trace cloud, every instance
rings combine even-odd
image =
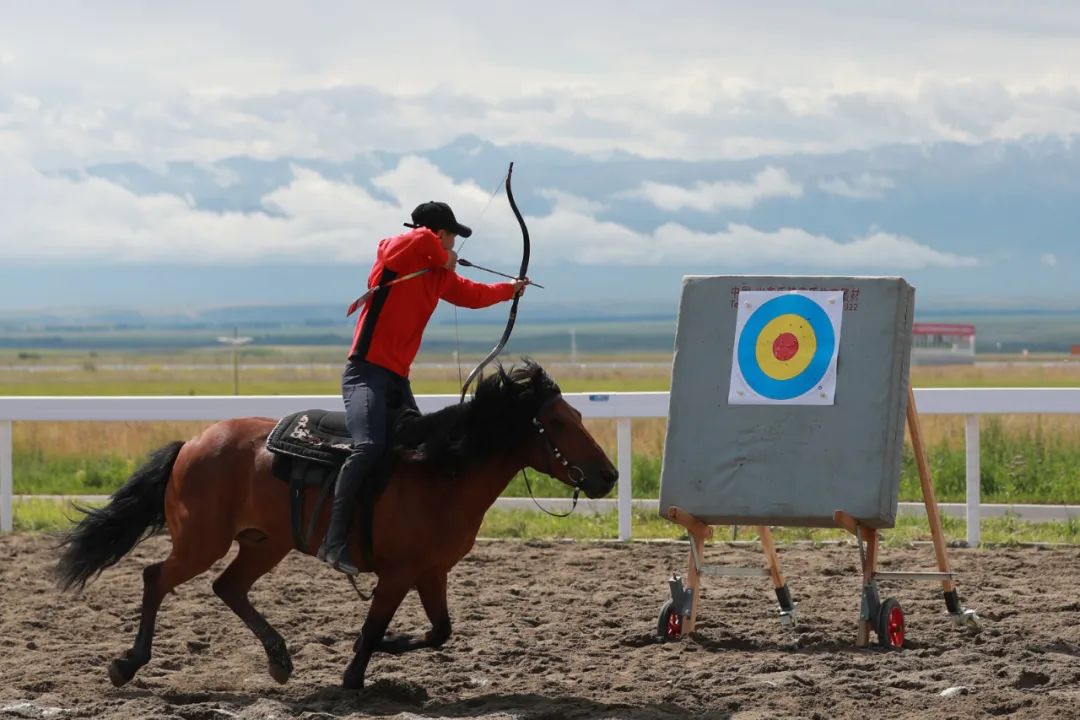
[[[361,262],[373,259],[378,239],[395,233],[420,198],[437,197],[449,200],[463,217],[479,215],[490,194],[471,183],[455,183],[425,160],[409,156],[374,181],[390,199],[377,198],[359,186],[329,180],[313,170],[293,166],[291,182],[263,196],[261,212],[215,212],[197,208],[190,200],[171,194],[139,195],[106,180],[89,176],[71,177],[44,174],[22,161],[0,165],[0,183],[7,189],[0,197],[0,257],[3,261],[92,262],[189,262],[209,264],[250,263],[285,260],[315,263],[329,261]]]
[[[890,177],[863,173],[849,178],[839,177],[827,178],[819,181],[818,188],[829,194],[852,199],[879,199],[884,197],[885,191],[892,189],[896,185]]]
[[[604,204],[587,198],[580,197],[558,189],[548,188],[539,191],[538,195],[551,201],[563,209],[587,215],[596,215],[607,209]]]
[[[773,231],[763,231],[744,224],[730,224],[717,232],[698,232],[676,223],[668,223],[649,233],[641,233],[612,222],[599,220],[576,209],[572,203],[557,203],[550,215],[528,220],[536,234],[559,244],[548,252],[585,264],[612,265],[683,266],[708,263],[721,263],[735,270],[785,269],[836,272],[857,270],[895,272],[935,267],[948,268],[971,268],[979,264],[975,258],[939,251],[905,236],[876,231],[847,242],[789,227]]]
[[[963,137],[978,138],[987,137],[998,127],[1018,113],[1019,109],[1011,91],[1001,83],[991,80],[973,81],[965,80],[950,82],[929,81],[922,84],[919,90],[919,100],[932,108],[935,120],[941,124],[945,132],[959,132]]]
[[[0,259],[4,262],[175,262],[212,264],[370,262],[379,239],[397,233],[417,201],[444,198],[476,232],[466,251],[471,260],[509,267],[520,258],[520,231],[506,203],[472,182],[455,182],[426,160],[409,156],[373,179],[379,197],[356,185],[326,178],[315,170],[293,166],[291,182],[262,196],[260,212],[214,212],[198,208],[190,200],[171,194],[139,195],[101,178],[46,175],[21,161],[0,165],[0,182],[8,191],[0,195]],[[604,207],[564,192],[545,191],[553,205],[549,214],[526,218],[534,237],[544,238],[544,256],[597,265],[686,265],[717,261],[733,268],[812,268],[830,272],[854,269],[891,271],[932,267],[961,268],[977,265],[973,258],[940,252],[907,237],[876,231],[847,243],[792,227],[767,232],[739,223],[714,232],[698,232],[672,222],[646,233],[597,217]]]
[[[1058,259],[1055,254],[1047,253],[1040,256],[1040,263],[1044,265],[1050,267],[1055,267],[1058,263]]]
[[[644,181],[639,189],[625,193],[626,196],[642,198],[661,209],[671,211],[689,209],[705,212],[712,212],[725,208],[747,209],[766,199],[800,197],[803,192],[802,186],[791,180],[786,170],[770,166],[757,173],[750,182],[724,181],[707,183],[699,181],[691,188]]]
[[[198,2],[182,6],[113,4],[107,12],[74,5],[59,16],[40,3],[21,3],[7,9],[0,37],[0,151],[16,143],[30,151],[36,167],[66,167],[130,159],[146,164],[178,160],[208,163],[228,156],[337,158],[378,150],[414,152],[471,132],[503,145],[524,140],[597,155],[620,149],[645,155],[696,160],[863,149],[896,142],[981,141],[1080,132],[1080,82],[1067,69],[1080,65],[1080,12],[1067,4],[987,10],[985,3],[907,3],[900,9],[873,2],[841,9],[829,3],[785,3],[783,24],[775,23],[775,8],[698,2],[625,14],[613,25],[610,4],[551,1],[523,34],[518,17],[475,0],[415,10],[402,4],[381,8],[375,24],[363,3],[322,2],[319,23],[298,24],[286,5],[238,0],[226,8]],[[402,37],[393,27],[408,27],[407,52],[400,52]],[[453,52],[445,52],[444,38],[455,37]],[[558,36],[558,52],[551,52],[550,38]]]

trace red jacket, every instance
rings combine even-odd
[[[368,288],[381,286],[396,278],[426,268],[432,268],[425,273],[377,291],[366,302],[357,321],[349,357],[362,359],[385,368],[403,377],[408,377],[411,365],[418,351],[424,330],[440,298],[460,307],[483,308],[513,297],[513,283],[482,284],[471,281],[443,268],[449,257],[435,233],[426,228],[417,228],[401,235],[380,241],[376,259],[368,276]]]

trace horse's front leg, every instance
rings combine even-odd
[[[359,637],[354,645],[354,656],[345,670],[343,678],[343,688],[359,690],[363,688],[366,671],[371,655],[382,641],[391,619],[409,590],[412,583],[408,580],[398,577],[380,577],[373,593],[373,599]]]
[[[377,646],[377,650],[393,654],[398,654],[418,649],[431,647],[436,648],[441,647],[451,635],[451,626],[447,603],[447,572],[434,572],[420,578],[416,584],[417,591],[432,627],[423,637],[417,638],[406,634],[396,635],[391,638],[384,638]],[[359,648],[359,638],[355,647]]]

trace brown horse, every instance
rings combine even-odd
[[[448,572],[471,550],[485,513],[517,472],[529,467],[548,473],[592,498],[607,495],[617,479],[617,470],[580,421],[581,415],[562,398],[559,388],[538,364],[530,363],[485,378],[470,401],[398,425],[393,450],[397,465],[373,509],[371,562],[360,567],[378,577],[372,601],[343,678],[344,687],[362,689],[370,656],[376,650],[393,653],[443,645],[452,633],[446,596]],[[288,485],[270,474],[273,456],[264,447],[276,420],[265,418],[238,418],[215,423],[187,442],[174,442],[158,450],[101,509],[83,510],[85,517],[64,539],[65,549],[56,569],[61,588],[79,587],[119,560],[140,541],[167,526],[173,544],[168,558],[145,568],[141,620],[133,647],[111,662],[108,675],[115,686],[124,685],[150,659],[155,620],[162,599],[172,589],[205,571],[238,541],[238,554],[212,585],[215,593],[245,622],[266,649],[271,677],[284,684],[292,673],[292,662],[284,639],[251,604],[247,595],[254,582],[278,564],[294,547],[290,523]],[[423,637],[384,636],[393,615],[411,588],[416,588],[432,627]],[[306,554],[313,554],[328,523],[329,510],[324,508]],[[353,558],[364,557],[354,539]]]

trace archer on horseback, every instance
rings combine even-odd
[[[317,556],[339,571],[355,576],[359,571],[349,552],[349,533],[362,485],[369,479],[387,445],[391,419],[400,408],[417,408],[408,377],[426,326],[440,298],[460,307],[481,308],[520,297],[529,281],[526,277],[509,282],[486,284],[464,279],[455,272],[458,259],[453,249],[457,236],[468,238],[473,230],[457,221],[449,204],[431,201],[418,205],[411,214],[410,232],[381,240],[368,279],[368,291],[348,308],[348,316],[361,307],[342,380],[342,390],[348,430],[354,447],[338,474],[328,530]]]
[[[308,521],[308,536],[327,527],[321,555],[339,570],[357,572],[346,541],[358,490],[374,489],[363,517],[368,542],[351,544],[362,551],[361,567],[377,577],[371,603],[341,681],[345,688],[362,689],[373,652],[399,653],[443,646],[452,633],[447,596],[448,573],[472,548],[486,513],[516,474],[529,466],[594,499],[609,494],[619,473],[552,378],[535,361],[479,379],[471,402],[463,402],[471,383],[504,348],[514,326],[518,302],[526,283],[530,251],[529,233],[512,194],[512,163],[505,178],[506,195],[522,232],[522,258],[515,282],[485,286],[456,277],[454,236],[472,234],[443,203],[424,203],[413,212],[412,232],[382,241],[369,280],[372,287],[349,310],[363,306],[343,378],[344,414],[304,409],[282,418],[242,417],[218,421],[186,441],[174,440],[152,454],[102,508],[81,509],[85,516],[64,536],[56,573],[62,589],[79,588],[127,555],[141,540],[167,528],[172,542],[169,557],[144,567],[140,622],[133,645],[108,663],[109,680],[120,688],[150,661],[156,621],[162,601],[173,589],[207,570],[236,544],[238,552],[213,582],[214,593],[241,619],[265,648],[270,676],[284,684],[293,672],[291,653],[283,637],[251,603],[250,588],[294,550],[318,555],[314,542],[299,539],[303,497],[322,492],[304,478],[298,488],[280,474],[279,459],[307,458],[325,466],[339,462],[336,450],[352,453],[337,482],[337,500],[330,511],[316,504]],[[513,297],[501,339],[463,381],[462,402],[417,418],[393,439],[396,463],[384,477],[374,465],[386,444],[390,420],[401,408],[417,409],[407,378],[425,326],[439,299],[470,307],[483,307]],[[432,627],[425,635],[385,634],[404,597],[415,589]],[[305,426],[290,438],[309,442],[297,456],[272,439],[276,430],[296,420]],[[308,424],[316,415],[336,428],[346,424],[352,437],[348,445],[312,432]],[[369,489],[386,476],[392,481]]]

